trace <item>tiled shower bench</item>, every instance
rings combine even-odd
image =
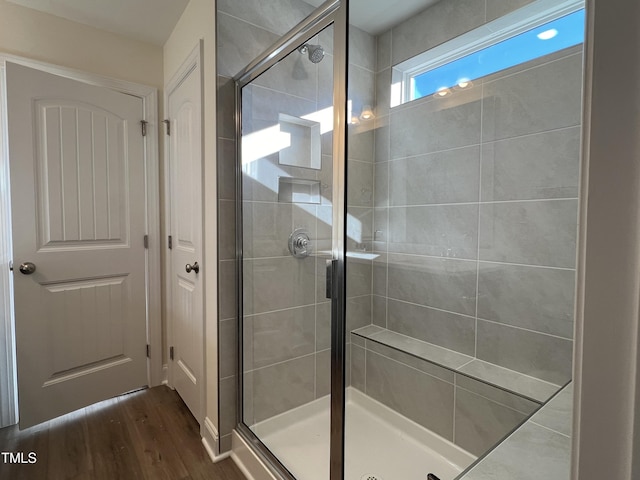
[[[412,420],[431,430],[476,456],[482,456],[498,442],[521,425],[537,410],[559,391],[560,386],[432,344],[374,325],[370,325],[351,331],[351,385]],[[412,384],[420,399],[416,402],[414,393],[404,396],[397,394],[403,382]]]

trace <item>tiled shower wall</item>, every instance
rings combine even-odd
[[[380,254],[374,265],[373,324],[559,385],[566,383],[571,375],[581,105],[582,47],[575,47],[475,81],[473,87],[444,98],[427,97],[388,109],[392,66],[508,12],[504,4],[459,0],[445,0],[378,37],[376,146],[375,153],[375,251]]]
[[[569,378],[571,365],[574,265],[580,109],[581,51],[577,49],[487,78],[469,90],[444,99],[423,99],[388,111],[390,66],[509,12],[529,1],[486,0],[444,0],[376,39],[358,30],[351,34],[350,96],[354,116],[358,116],[364,104],[374,105],[377,120],[350,126],[348,161],[349,250],[364,256],[348,259],[348,330],[372,323],[559,384]],[[236,345],[235,245],[234,241],[235,153],[232,76],[313,10],[305,3],[292,1],[218,0],[218,126],[220,281],[220,421],[221,451],[230,449],[230,433],[235,423]],[[347,346],[351,358],[370,373],[353,380],[374,396],[378,386],[406,380],[410,361],[391,353],[370,351],[362,346]],[[520,415],[495,410],[498,399],[489,402],[481,384],[458,396],[459,409],[505,415],[512,421]],[[317,377],[304,377],[310,387],[317,388]],[[475,451],[490,435],[465,448]],[[366,256],[373,248],[378,258],[373,264]],[[322,289],[321,279],[316,279],[315,290]],[[445,401],[443,413],[453,407]],[[320,264],[315,273],[324,274]]]
[[[217,63],[218,85],[217,92],[218,182],[219,300],[219,420],[220,452],[231,450],[231,432],[236,423],[237,349],[237,314],[235,228],[236,162],[234,88],[232,77],[311,12],[314,8],[302,2],[282,0],[263,2],[256,0],[217,0]]]
[[[329,336],[330,304],[324,297],[324,259],[320,256],[313,268],[314,278],[302,275],[313,259],[297,260],[282,255],[278,260],[282,269],[263,263],[275,261],[274,256],[280,256],[294,225],[306,225],[315,230],[316,249],[321,249],[325,240],[330,239],[330,228],[321,220],[315,222],[307,206],[278,204],[273,191],[258,181],[244,185],[251,203],[245,205],[245,232],[253,234],[255,241],[244,254],[252,257],[248,271],[257,272],[263,267],[287,272],[285,277],[304,281],[304,286],[290,305],[282,303],[275,309],[288,309],[278,313],[266,313],[273,305],[259,305],[263,299],[270,303],[286,295],[284,282],[276,282],[273,277],[256,275],[256,291],[266,292],[247,321],[247,338],[254,337],[259,345],[248,346],[253,355],[245,355],[245,369],[255,391],[249,391],[245,397],[253,400],[245,404],[248,423],[258,421],[327,394],[329,386]],[[236,411],[237,332],[235,238],[235,133],[233,76],[312,11],[312,7],[301,1],[220,0],[218,4],[218,162],[219,203],[220,405],[220,451],[230,450],[230,433],[235,425]],[[332,39],[324,32],[318,40],[328,55],[316,68],[301,55],[292,59],[291,68],[283,68],[281,81],[273,82],[260,78],[250,96],[255,110],[264,113],[271,106],[279,107],[317,99],[318,103],[301,106],[296,114],[305,115],[307,107],[316,110],[330,106],[332,99]],[[357,173],[363,175],[367,190],[361,198],[349,199],[349,213],[363,222],[356,238],[371,243],[373,222],[373,131],[353,141],[350,156],[364,165]],[[356,109],[374,101],[375,38],[356,29],[351,40],[352,58],[349,75],[357,80],[350,96]],[[348,306],[350,330],[371,323],[371,261],[364,261],[361,268],[353,267],[349,277]],[[330,156],[324,155],[321,173],[323,202],[332,196]],[[310,173],[279,166],[288,176],[305,177]],[[331,134],[323,136],[323,154],[331,154]],[[317,207],[326,211],[315,214],[317,219],[330,219],[330,207]],[[301,76],[300,66],[311,71]]]

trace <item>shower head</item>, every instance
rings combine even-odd
[[[325,53],[323,47],[320,45],[305,44],[298,48],[298,51],[302,54],[308,54],[309,59],[312,63],[316,64],[320,62],[324,57]]]

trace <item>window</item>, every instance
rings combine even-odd
[[[582,43],[584,39],[585,12],[581,1],[568,2],[541,10],[539,6],[551,3],[539,1],[533,4],[539,11],[533,12],[524,8],[406,61],[394,67],[391,106],[432,95],[445,97],[455,89],[468,88],[477,79]]]

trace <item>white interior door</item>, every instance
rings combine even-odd
[[[49,74],[7,62],[8,135],[10,159],[16,336],[20,427],[24,428],[147,384],[146,340],[145,255],[143,240],[145,231],[145,191],[143,141],[140,126],[143,106],[140,98]],[[35,272],[29,274],[28,261],[35,266]]]
[[[202,422],[203,364],[203,317],[202,212],[202,159],[201,108],[202,90],[200,61],[195,60],[180,77],[175,87],[168,87],[168,109],[170,125],[169,143],[170,147],[171,231],[172,238],[171,261],[171,324],[172,331],[171,344],[173,355],[171,364],[173,385],[198,421]]]

